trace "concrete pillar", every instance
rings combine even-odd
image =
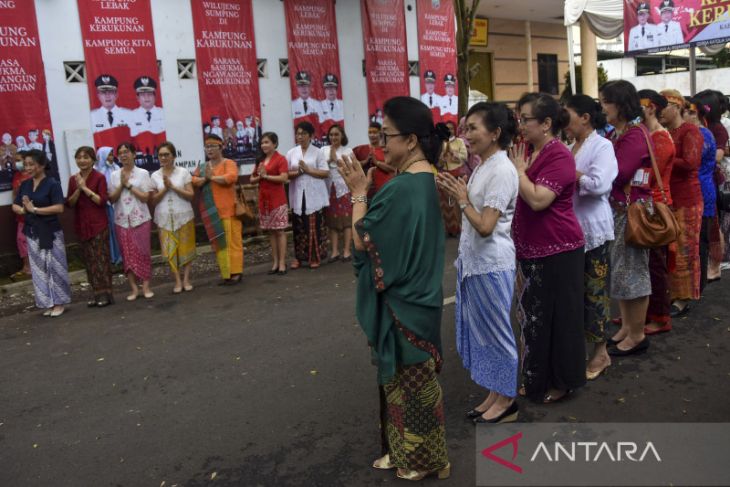
[[[580,22],[581,44],[581,64],[582,86],[582,93],[594,98],[598,97],[597,53],[596,40],[596,36],[590,29],[585,19],[581,18]]]
[[[529,20],[525,22],[525,35],[526,49],[527,71],[527,92],[531,92],[535,91],[534,86],[533,67],[533,63],[531,32],[531,24]]]

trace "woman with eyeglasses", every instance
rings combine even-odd
[[[516,292],[519,297],[517,316],[522,329],[524,344],[523,376],[524,392],[529,399],[547,404],[558,401],[586,383],[585,344],[583,326],[584,266],[584,236],[573,208],[573,195],[576,184],[576,163],[570,151],[557,136],[570,122],[570,115],[551,95],[529,92],[518,101],[521,132],[530,149],[523,144],[512,148],[510,155],[519,175],[519,195],[512,227],[518,265]]]
[[[114,203],[116,231],[119,241],[124,268],[131,290],[126,300],[135,301],[139,295],[138,281],[142,280],[142,294],[147,300],[155,296],[149,285],[152,274],[151,251],[151,218],[148,203],[153,187],[148,171],[136,166],[135,161],[136,150],[132,143],[126,142],[117,146],[117,156],[122,164],[122,168],[112,173],[108,199]]]
[[[584,326],[586,342],[592,348],[586,368],[586,380],[595,380],[612,364],[607,349],[606,326],[610,319],[609,270],[609,259],[610,243],[614,238],[614,222],[609,199],[612,183],[618,172],[618,166],[611,142],[598,134],[597,130],[604,128],[607,123],[600,104],[587,95],[578,94],[568,98],[565,105],[570,115],[570,122],[564,133],[575,141],[570,147],[576,162],[576,190],[573,196],[574,209],[585,238],[584,273]]]
[[[318,268],[327,256],[328,237],[325,216],[325,209],[329,204],[329,195],[325,181],[330,175],[326,157],[322,156],[320,150],[311,143],[315,130],[311,122],[303,121],[297,124],[295,130],[296,146],[288,151],[286,157],[289,169],[289,200],[292,210],[292,221],[295,258],[290,265],[291,269],[298,269],[301,265],[308,264],[311,269]]]
[[[325,146],[320,149],[320,156],[326,159],[329,167],[329,176],[326,182],[330,192],[329,205],[326,210],[326,218],[332,250],[330,255],[329,262],[335,262],[341,259],[346,262],[352,259],[351,252],[352,234],[351,230],[352,222],[352,207],[349,190],[337,168],[337,162],[345,155],[354,159],[353,151],[346,147],[348,139],[343,127],[338,124],[333,124],[328,131],[329,146]],[[343,237],[341,257],[338,243],[340,231]]]
[[[617,300],[620,313],[621,329],[609,339],[609,354],[613,356],[625,356],[645,352],[649,346],[649,341],[643,333],[651,289],[649,266],[649,250],[625,244],[628,205],[637,201],[651,201],[651,188],[648,183],[650,175],[653,171],[650,153],[653,149],[649,132],[642,123],[642,109],[639,97],[633,84],[622,80],[607,82],[600,89],[600,101],[608,121],[615,129],[612,136],[612,140],[618,166],[618,174],[613,183],[609,200],[613,209],[615,237],[610,247],[610,297]]]
[[[14,213],[25,217],[23,230],[27,240],[36,307],[44,309],[43,316],[58,317],[64,313],[66,305],[71,302],[71,293],[63,231],[58,215],[64,211],[64,199],[60,183],[51,176],[45,176],[50,163],[43,151],[35,149],[27,151],[24,155],[24,163],[32,177],[22,182],[15,197],[12,207]]]
[[[97,155],[92,147],[82,146],[75,151],[75,162],[80,171],[69,178],[67,205],[74,210],[76,236],[79,240],[88,279],[92,289],[93,299],[86,304],[90,307],[105,307],[114,302],[112,291],[112,276],[110,256],[107,209],[108,193],[105,177],[93,168]]]
[[[183,291],[192,291],[193,287],[190,281],[190,265],[196,256],[196,248],[194,214],[191,202],[194,196],[194,191],[192,185],[192,177],[189,171],[183,168],[175,166],[176,148],[171,142],[165,141],[157,148],[157,155],[161,168],[152,174],[152,182],[155,188],[152,198],[155,208],[154,220],[158,228],[161,252],[170,266],[175,282],[173,293],[178,294]],[[181,268],[183,276],[181,280],[180,272]]]
[[[690,302],[699,300],[701,275],[700,264],[700,235],[702,224],[703,200],[698,173],[701,165],[704,140],[698,126],[685,121],[683,117],[685,100],[677,90],[668,89],[660,92],[668,101],[668,106],[662,111],[661,122],[669,131],[674,142],[676,151],[672,169],[671,184],[674,211],[680,230],[671,260],[675,261],[675,271],[670,273],[671,317],[679,317],[690,311]]]
[[[285,190],[285,185],[288,180],[288,164],[285,157],[278,152],[278,135],[273,132],[266,132],[261,135],[260,150],[257,166],[254,170],[250,180],[252,184],[259,183],[259,196],[258,200],[259,212],[259,224],[261,229],[268,232],[272,253],[272,267],[268,274],[286,275],[286,264],[287,240],[285,232],[288,225],[288,214],[289,210]]]
[[[381,189],[370,202],[366,196],[372,181],[372,169],[366,176],[359,163],[346,156],[339,163],[342,176],[351,191],[353,206],[353,234],[357,280],[357,317],[370,345],[378,370],[378,381],[381,387],[381,431],[385,432],[385,454],[374,462],[373,468],[396,469],[397,477],[409,480],[419,480],[432,474],[444,479],[449,476],[450,466],[447,455],[442,391],[437,379],[442,363],[440,328],[443,301],[442,288],[445,237],[434,176],[431,168],[438,160],[446,135],[444,127],[434,127],[430,110],[420,101],[410,97],[395,97],[384,104],[383,134],[386,163],[397,170],[398,174]]]
[[[651,134],[651,138],[654,145],[655,159],[660,173],[663,190],[659,187],[658,181],[652,172],[650,176],[652,196],[653,200],[672,206],[671,176],[675,151],[674,143],[670,134],[659,122],[662,112],[667,106],[667,100],[656,91],[646,89],[638,92],[643,110],[642,117],[644,124]],[[669,281],[670,263],[668,257],[668,245],[650,249],[649,264],[651,289],[644,330],[645,335],[651,335],[670,331],[672,327],[670,314],[671,306],[669,287]]]
[[[223,158],[223,139],[215,134],[205,136],[204,147],[207,160],[196,169],[193,175],[192,185],[201,189],[199,205],[202,220],[211,245],[214,250],[222,279],[219,285],[229,286],[239,284],[242,278],[244,255],[242,236],[242,221],[235,216],[236,184],[238,180],[238,168],[234,160]]]

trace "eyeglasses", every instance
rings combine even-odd
[[[410,135],[408,134],[397,133],[389,134],[385,132],[383,130],[380,134],[380,140],[382,145],[387,145],[388,137],[405,136]]]
[[[539,119],[536,117],[522,117],[518,119],[519,124],[522,125],[526,125],[529,121]]]

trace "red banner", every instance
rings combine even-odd
[[[224,140],[224,156],[237,161],[239,165],[253,163],[261,134],[259,85],[256,50],[254,36],[252,4],[251,0],[218,0],[214,2],[203,0],[191,0],[201,109],[204,136],[211,132]]]
[[[446,121],[458,122],[458,92],[456,75],[457,71],[456,45],[455,34],[455,12],[452,0],[417,0],[419,63],[421,78],[421,101],[431,108],[435,122]]]
[[[155,155],[157,145],[165,139],[165,120],[162,103],[150,5],[150,0],[120,0],[110,1],[78,0],[78,4],[85,58],[91,110],[90,116],[95,145],[115,147],[122,142],[131,141],[136,145],[138,165],[150,171],[160,168]]]
[[[726,0],[684,0],[680,2],[673,0],[624,0],[624,48],[626,53],[653,53],[691,46],[704,46],[714,44],[723,44],[730,41],[730,2]]]
[[[376,121],[382,124],[382,108],[386,100],[395,96],[409,96],[408,62],[405,23],[404,4],[403,0],[361,0],[361,12],[364,41],[366,80],[367,78],[368,105],[370,121]]]
[[[0,2],[0,191],[11,190],[12,180],[16,172],[16,156],[19,151],[37,149],[45,151],[51,162],[51,174],[58,179],[58,167],[49,110],[44,71],[34,5],[32,1]]]
[[[284,0],[288,44],[289,71],[292,97],[292,116],[295,124],[306,119],[314,125],[316,133],[316,146],[325,143],[327,131],[334,123],[343,124],[344,120],[339,59],[334,0]]]

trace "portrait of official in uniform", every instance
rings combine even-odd
[[[132,111],[132,122],[130,125],[130,132],[133,137],[144,132],[150,132],[154,134],[159,134],[165,131],[165,125],[164,112],[162,108],[156,105],[156,100],[157,82],[152,78],[148,76],[141,76],[135,80],[133,87],[140,106]]]
[[[94,82],[101,107],[92,110],[90,113],[92,132],[94,133],[116,127],[126,126],[130,126],[131,113],[128,109],[117,106],[118,92],[118,81],[113,75],[103,74],[96,78]]]
[[[296,119],[310,115],[316,115],[319,120],[321,109],[320,102],[311,97],[311,77],[309,73],[305,71],[298,71],[295,76],[295,80],[298,97],[292,101],[292,118]]]
[[[643,1],[636,8],[638,24],[630,29],[628,42],[630,51],[649,49],[657,46],[657,26],[650,22],[650,9],[649,2]]]
[[[338,122],[344,120],[344,112],[342,100],[337,98],[338,92],[339,80],[334,74],[328,73],[323,77],[323,86],[325,97],[321,102],[321,121],[330,120]]]
[[[435,93],[436,73],[431,70],[426,70],[424,73],[424,80],[425,92],[421,96],[421,101],[429,107],[429,109],[440,109],[441,101],[441,97]]]
[[[458,98],[455,93],[456,83],[456,77],[452,74],[449,73],[444,76],[444,84],[445,94],[441,97],[440,104],[440,111],[442,119],[458,120]]]
[[[661,21],[657,26],[657,46],[661,47],[666,46],[680,45],[684,43],[684,37],[679,22],[673,20],[675,12],[674,0],[662,0],[659,6]]]

